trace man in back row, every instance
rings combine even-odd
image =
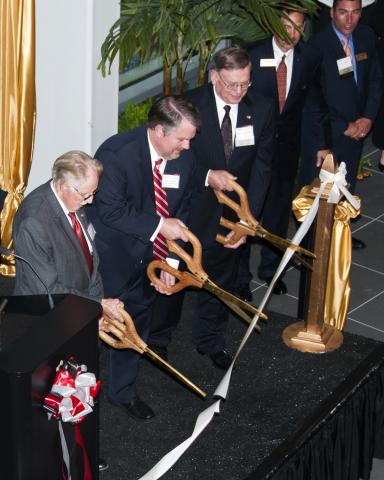
[[[251,65],[249,56],[243,49],[232,47],[217,52],[214,56],[210,75],[211,83],[186,93],[186,97],[199,109],[203,126],[190,146],[197,160],[194,190],[190,206],[189,228],[201,241],[203,249],[202,263],[210,278],[221,287],[227,290],[232,290],[237,271],[239,254],[238,247],[246,241],[244,237],[235,245],[225,247],[215,241],[217,233],[229,234],[219,226],[220,216],[237,221],[232,211],[218,203],[213,189],[232,191],[229,181],[235,179],[247,191],[252,212],[256,218],[260,217],[271,175],[273,143],[275,127],[275,110],[273,102],[250,90],[251,80]],[[200,290],[197,299],[197,307],[193,328],[193,341],[198,353],[209,356],[215,366],[224,369],[229,367],[232,357],[226,348],[224,331],[228,315],[228,309],[213,295]],[[153,321],[149,343],[164,355],[181,314],[183,292],[167,298],[158,298],[156,308],[156,316]]]
[[[319,75],[320,57],[316,50],[301,40],[305,25],[305,15],[300,11],[283,9],[280,21],[289,39],[285,39],[277,34],[254,45],[248,50],[252,63],[252,87],[259,93],[271,99],[275,104],[278,117],[274,148],[272,177],[262,216],[262,224],[270,232],[284,238],[287,237],[293,192],[298,169],[300,150],[301,119],[303,106],[307,96]],[[261,249],[261,259],[257,275],[269,285],[281,260],[281,252],[266,242]],[[241,262],[237,289],[240,296],[245,297],[250,296],[249,285],[251,278],[249,271],[249,255]],[[314,154],[320,162],[327,153],[323,125],[319,124],[322,142]],[[273,291],[276,295],[287,293],[287,287],[282,280],[278,278]],[[319,94],[317,99],[322,108],[319,113],[325,121],[325,107]],[[245,272],[241,278],[241,272]]]
[[[346,162],[347,180],[350,185],[350,192],[354,193],[358,169],[364,140],[370,131],[377,114],[382,93],[382,73],[380,67],[375,34],[369,26],[359,24],[362,11],[361,0],[334,0],[330,10],[331,22],[310,39],[310,43],[321,55],[321,68],[320,72],[321,86],[329,113],[331,128],[331,150],[335,153],[337,162]],[[318,106],[311,98],[305,110],[305,120],[303,124],[303,136],[304,144],[302,156],[300,184],[309,184],[318,174],[321,162],[314,162],[315,141],[318,124],[314,119]],[[364,248],[365,244],[360,240],[352,237],[352,248]],[[330,4],[329,0],[325,0],[321,3]]]

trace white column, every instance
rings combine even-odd
[[[102,142],[117,131],[118,101],[118,59],[116,58],[110,75],[103,78],[97,67],[100,61],[100,47],[111,26],[119,15],[119,0],[36,0],[36,82],[37,116],[35,146],[32,167],[28,182],[27,193],[50,178],[52,164],[57,157],[70,150],[82,150],[92,155]]]

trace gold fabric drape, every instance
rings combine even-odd
[[[0,29],[1,33],[0,56],[1,65],[0,84],[1,99],[0,122],[0,188],[8,193],[0,216],[1,228],[1,246],[8,248],[12,248],[12,220],[22,199],[26,187],[32,159],[34,137],[36,105],[35,86],[35,0],[0,0]],[[2,263],[0,267],[0,273],[4,275],[15,275],[14,265]]]
[[[350,223],[350,218],[355,218],[360,214],[360,210],[355,210],[348,201],[341,201],[336,206],[335,210],[327,278],[325,307],[324,316],[324,322],[340,330],[343,330],[348,308],[350,293],[350,286],[349,277],[352,254]],[[310,186],[305,186],[300,192],[293,202],[293,211],[298,221],[303,221],[313,202],[313,198],[306,195],[310,190]]]

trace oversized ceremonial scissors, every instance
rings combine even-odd
[[[208,275],[204,270],[202,264],[202,248],[198,239],[188,230],[183,230],[193,248],[193,252],[192,256],[180,247],[175,241],[171,240],[167,241],[170,252],[176,253],[186,264],[189,271],[180,271],[172,267],[164,261],[155,260],[150,263],[147,268],[147,274],[152,283],[156,286],[160,287],[165,291],[169,293],[176,293],[187,287],[192,287],[206,290],[216,296],[233,311],[250,324],[252,318],[246,312],[252,314],[252,316],[257,315],[261,318],[266,319],[267,317],[264,313],[260,312],[252,305],[240,299],[234,295],[222,289],[209,279]],[[167,286],[156,274],[156,270],[162,270],[169,273],[179,280],[172,286]]]
[[[230,185],[239,197],[240,203],[237,203],[220,190],[213,190],[219,202],[226,205],[236,212],[240,222],[234,223],[223,217],[220,218],[220,225],[232,231],[233,235],[229,239],[221,234],[217,234],[216,239],[220,244],[235,244],[243,235],[252,236],[257,236],[268,241],[281,250],[284,251],[288,248],[295,250],[294,258],[308,268],[312,270],[312,265],[308,263],[305,259],[298,254],[305,255],[312,258],[316,258],[315,254],[289,241],[271,233],[261,226],[252,214],[250,210],[247,195],[245,191],[238,183],[233,180],[229,180]]]
[[[148,346],[137,333],[134,323],[131,317],[124,309],[120,309],[118,313],[118,318],[113,318],[104,313],[103,317],[102,330],[99,330],[99,337],[108,345],[116,349],[132,349],[136,351],[140,354],[146,354],[153,360],[158,363],[164,368],[170,372],[180,381],[186,385],[202,397],[205,398],[206,394],[186,377],[153,351]]]

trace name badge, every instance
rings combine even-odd
[[[235,139],[235,146],[238,147],[252,145],[256,144],[255,143],[254,137],[253,126],[252,125],[236,128]]]
[[[172,188],[177,189],[179,188],[180,176],[179,174],[174,174],[172,175],[168,174],[164,174],[162,178],[162,187],[165,188]]]
[[[356,61],[368,60],[368,56],[366,52],[362,52],[360,53],[359,53],[355,55]]]
[[[341,76],[345,75],[354,71],[353,64],[351,58],[348,56],[337,60],[337,65],[340,77]]]
[[[263,58],[265,59],[260,59],[260,67],[275,67],[276,69],[277,64],[276,59],[272,58]]]
[[[87,227],[87,232],[92,241],[94,240],[96,233],[96,231],[92,223],[89,223]]]

